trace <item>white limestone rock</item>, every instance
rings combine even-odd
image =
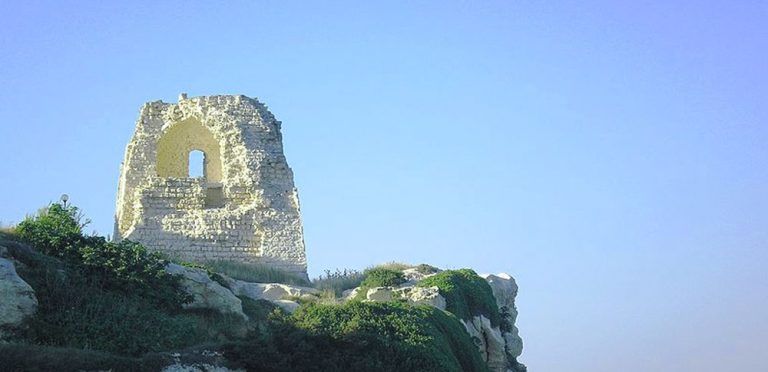
[[[444,311],[446,307],[446,300],[439,292],[438,286],[426,287],[411,286],[400,288],[395,291],[410,304],[422,304],[434,307]]]
[[[481,274],[480,276],[484,278],[489,284],[496,299],[497,304],[500,309],[505,306],[511,311],[516,311],[515,305],[514,301],[518,292],[518,287],[513,277],[506,273],[494,274]]]
[[[519,335],[517,327],[513,326],[512,331],[510,332],[503,332],[502,335],[505,341],[505,348],[508,358],[515,358],[519,357],[522,353],[523,345],[521,337]]]
[[[482,274],[481,276],[487,281],[491,288],[500,310],[506,310],[509,315],[508,320],[511,326],[511,331],[503,333],[503,336],[506,341],[506,350],[510,359],[519,357],[522,353],[523,343],[518,330],[515,324],[518,313],[514,301],[518,292],[518,287],[513,277],[506,273],[494,274]]]
[[[10,336],[11,332],[19,328],[25,318],[32,315],[36,312],[38,304],[34,291],[31,286],[18,276],[12,261],[4,258],[0,258],[0,339]]]
[[[166,271],[171,274],[181,275],[182,279],[182,286],[185,291],[193,297],[193,302],[184,305],[185,308],[196,309],[212,309],[224,314],[235,314],[247,319],[242,309],[242,301],[238,298],[229,290],[210,278],[208,274],[205,270],[181,266],[176,264],[171,263],[166,266]]]
[[[490,320],[483,316],[474,316],[470,321],[461,320],[467,331],[476,343],[480,352],[481,356],[488,366],[489,370],[493,372],[506,372],[509,363],[506,355],[505,346],[505,340],[499,327],[492,327]]]
[[[394,291],[394,287],[375,287],[367,290],[366,295],[366,300],[374,302],[388,302],[394,299],[393,295]]]
[[[257,283],[247,282],[230,278],[222,275],[226,282],[227,287],[237,296],[244,296],[256,300],[266,300],[275,304],[291,314],[300,306],[296,301],[288,300],[288,298],[307,298],[312,297],[319,293],[316,289],[279,283]]]
[[[403,275],[407,282],[412,283],[416,283],[428,277],[435,275],[434,273],[429,274],[425,274],[421,272],[416,268],[410,268],[402,271]]]
[[[360,289],[360,287],[354,287],[356,288],[348,289],[343,291],[341,296],[343,301],[348,301],[356,297]]]
[[[253,283],[224,277],[228,288],[236,295],[241,296],[245,296],[254,299],[262,299],[272,301],[284,299],[290,297],[305,297],[314,295],[319,293],[316,289],[307,287],[296,286],[279,283]]]

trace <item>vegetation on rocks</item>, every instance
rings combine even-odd
[[[440,292],[446,299],[446,310],[463,319],[468,320],[477,315],[482,315],[489,319],[493,326],[499,326],[502,320],[492,291],[488,283],[471,269],[462,269],[458,270],[446,270],[424,279],[416,285],[423,287],[437,286]]]
[[[343,291],[354,288],[359,286],[361,282],[365,279],[365,275],[357,270],[345,269],[344,270],[336,269],[335,271],[325,270],[325,275],[319,277],[312,282],[312,286],[322,291],[331,291],[338,297],[342,295]]]
[[[125,240],[118,243],[107,242],[104,237],[83,235],[82,229],[88,222],[82,223],[82,217],[75,206],[64,207],[60,204],[53,204],[33,217],[29,217],[20,223],[16,230],[19,237],[46,255],[60,258],[66,266],[87,281],[102,290],[117,291],[143,298],[169,309],[176,309],[191,299],[180,289],[179,279],[167,273],[164,269],[167,262],[157,253],[150,253],[140,244]]]
[[[412,306],[401,303],[367,303],[354,301],[339,305],[311,304],[301,308],[291,316],[273,318],[271,331],[252,335],[247,342],[234,343],[227,346],[224,354],[235,366],[249,370],[276,371],[488,371],[486,366],[465,330],[455,317],[440,310],[426,306]]]
[[[355,300],[364,300],[369,289],[379,287],[395,287],[405,282],[406,280],[401,270],[395,269],[384,265],[382,266],[366,269],[363,274],[365,278],[362,281],[359,286]]]
[[[396,286],[406,282],[401,270],[398,270],[385,267],[376,267],[369,269],[364,272],[365,278],[359,286],[368,288],[390,286]]]
[[[430,306],[415,306],[396,301],[383,303],[354,301],[338,304],[336,298],[345,290],[360,286],[362,294],[369,288],[402,285],[406,280],[401,270],[413,268],[426,275],[440,271],[428,265],[414,266],[392,263],[370,268],[362,272],[351,270],[330,272],[310,284],[332,299],[307,301],[293,314],[287,314],[271,302],[240,296],[243,312],[249,319],[207,309],[185,310],[181,307],[191,299],[183,290],[180,277],[170,274],[164,269],[168,261],[134,241],[108,242],[104,237],[84,235],[82,217],[77,208],[53,204],[36,215],[26,219],[12,232],[0,233],[0,243],[16,263],[17,272],[34,289],[39,305],[37,313],[29,318],[14,341],[0,346],[0,364],[12,370],[157,370],[169,362],[168,352],[196,348],[223,351],[229,367],[263,371],[488,371],[471,338],[457,318],[468,319],[475,315],[486,315],[496,326],[502,320],[489,285],[471,270],[444,271],[422,280],[418,286],[437,286],[446,300],[449,313]],[[205,269],[214,280],[224,282],[219,273],[241,280],[255,282],[279,282],[310,286],[306,280],[251,265],[215,261],[189,265]]]
[[[81,218],[76,208],[54,204],[34,217],[26,218],[14,231],[14,236],[5,234],[3,242],[18,240],[31,244],[34,249],[24,244],[4,244],[18,264],[17,272],[34,290],[39,303],[38,312],[28,319],[18,339],[20,343],[105,351],[130,356],[138,356],[148,352],[173,350],[203,343],[221,341],[245,333],[245,321],[213,312],[199,311],[183,311],[181,306],[191,298],[181,290],[178,277],[169,274],[163,269],[166,263],[159,255],[149,252],[139,244],[127,241],[116,243],[108,242],[102,237],[82,235]]]

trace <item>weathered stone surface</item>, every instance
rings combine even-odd
[[[319,293],[316,289],[307,287],[296,286],[279,283],[255,283],[238,280],[225,277],[226,285],[235,295],[242,296],[246,296],[253,299],[263,299],[272,301],[284,299],[290,297],[304,297]]]
[[[19,328],[25,318],[35,313],[37,309],[38,303],[34,291],[31,286],[18,276],[12,261],[4,258],[0,258],[0,339],[6,338],[13,331]]]
[[[437,286],[427,287],[419,287],[413,286],[411,287],[406,287],[400,288],[396,291],[400,297],[405,298],[410,304],[422,304],[432,306],[445,311],[446,305],[446,299],[440,294]]]
[[[341,296],[344,301],[347,301],[352,299],[356,297],[360,289],[359,287],[354,287],[356,288],[348,289],[343,291]]]
[[[516,311],[515,303],[514,301],[517,295],[518,287],[513,277],[505,273],[501,273],[496,275],[490,274],[485,274],[479,275],[487,281],[491,288],[498,305],[500,309],[505,306],[511,311]]]
[[[518,313],[514,301],[517,295],[518,287],[513,277],[506,273],[496,274],[486,274],[480,275],[489,283],[500,310],[505,311],[509,314],[509,320],[511,327],[511,331],[503,333],[503,336],[506,341],[506,348],[509,359],[516,358],[522,354],[523,343],[518,330],[515,324]]]
[[[502,372],[506,371],[509,363],[505,351],[505,341],[499,328],[497,327],[492,327],[489,319],[483,316],[476,316],[468,321],[461,320],[470,335],[476,343],[483,359],[487,364],[490,371],[497,372]]]
[[[247,318],[242,309],[242,301],[238,298],[228,289],[224,287],[210,278],[205,270],[195,268],[191,268],[171,263],[166,266],[166,271],[170,273],[182,276],[182,285],[185,291],[193,297],[193,302],[184,305],[185,308],[213,309],[222,313],[236,314],[244,318]]]
[[[229,260],[261,263],[306,276],[306,260],[298,196],[291,171],[283,153],[281,125],[261,102],[241,95],[184,98],[175,104],[160,101],[148,103],[142,107],[134,135],[127,146],[118,186],[115,238],[138,241],[148,247],[188,261]],[[204,152],[203,177],[189,178],[189,156],[192,151]]]
[[[366,299],[370,301],[379,302],[387,302],[393,300],[393,296],[394,288],[392,287],[374,287],[376,288],[371,288],[367,290],[366,295]]]
[[[422,280],[427,277],[435,275],[436,274],[425,274],[419,271],[415,268],[410,268],[402,271],[404,277],[407,281],[411,283],[415,283]]]
[[[237,296],[244,296],[256,300],[267,300],[277,305],[287,312],[291,313],[297,309],[299,305],[296,301],[288,300],[288,298],[305,298],[319,293],[316,289],[312,288],[276,283],[254,283],[233,279],[223,276],[226,282],[226,286]]]
[[[505,348],[508,358],[515,358],[519,357],[522,353],[523,345],[521,337],[519,336],[517,327],[513,327],[512,332],[507,332],[501,333],[505,341]]]

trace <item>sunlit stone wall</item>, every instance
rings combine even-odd
[[[114,238],[138,241],[150,248],[180,259],[199,262],[217,259],[264,263],[306,276],[306,261],[297,190],[294,186],[292,173],[284,156],[279,122],[258,100],[242,96],[209,96],[188,99],[184,96],[176,105],[159,101],[145,104],[141,109],[135,132],[127,147],[119,180]],[[189,178],[189,153],[196,150],[204,152],[203,177]]]

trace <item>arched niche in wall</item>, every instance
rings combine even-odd
[[[157,175],[161,177],[168,177],[185,178],[190,177],[190,154],[195,150],[204,153],[203,162],[204,176],[208,183],[217,183],[221,181],[222,174],[221,153],[219,144],[211,132],[196,119],[187,119],[173,125],[162,135],[157,144]]]

